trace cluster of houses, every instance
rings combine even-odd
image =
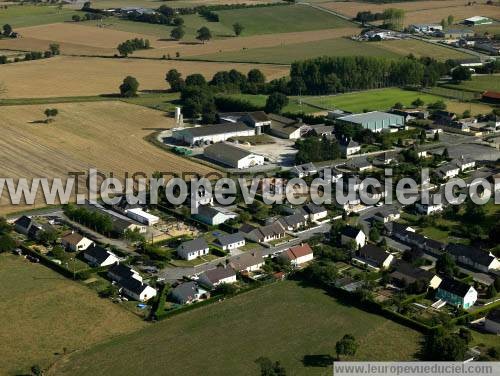
[[[173,287],[169,294],[171,299],[178,304],[190,304],[210,297],[210,292],[224,284],[234,284],[238,282],[237,275],[249,275],[262,269],[265,262],[262,252],[258,251],[245,252],[231,258],[225,264],[221,264],[198,275],[193,277],[192,280],[178,283]],[[313,249],[307,244],[303,244],[291,247],[274,256],[287,260],[293,268],[299,268],[303,266],[314,259]],[[200,244],[200,247],[205,245]],[[242,241],[237,239],[235,241]]]

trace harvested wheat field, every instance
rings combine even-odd
[[[209,173],[211,169],[162,150],[143,139],[156,130],[166,129],[173,126],[173,119],[165,117],[164,113],[146,108],[117,101],[53,104],[49,107],[58,109],[59,114],[54,122],[47,124],[42,122],[46,105],[8,106],[0,107],[0,131],[2,135],[0,139],[0,177],[65,177],[69,171],[86,171],[93,166],[104,173],[112,172],[119,177],[123,177],[125,172],[133,173],[142,171],[149,174],[155,171]],[[7,206],[5,198],[0,206],[0,212],[18,211],[19,207]]]
[[[328,39],[359,34],[359,29],[352,27],[347,28],[343,28],[297,32],[258,35],[226,39],[214,40],[204,44],[190,44],[175,42],[155,42],[156,48],[148,50],[137,51],[133,56],[158,57],[168,54],[174,57],[176,52],[180,53],[181,57],[192,56],[205,55],[222,52],[231,52],[254,48],[258,46],[259,48],[280,46],[299,43],[312,42]]]
[[[7,90],[5,98],[28,98],[80,96],[117,93],[120,84],[127,75],[135,76],[140,84],[139,90],[162,90],[167,89],[165,75],[168,70],[175,68],[184,75],[195,73],[201,73],[210,79],[217,71],[236,69],[246,74],[250,69],[259,67],[269,80],[287,75],[290,67],[283,65],[268,65],[242,64],[156,60],[77,57],[60,56],[54,58],[11,64],[0,67],[0,82],[3,82]]]
[[[381,12],[388,8],[396,8],[406,10],[405,21],[405,25],[420,23],[439,22],[450,15],[454,16],[456,22],[474,16],[479,15],[496,19],[500,18],[500,6],[490,5],[486,5],[486,0],[477,1],[474,5],[467,5],[468,2],[463,0],[435,0],[433,1],[418,1],[394,3],[382,4],[375,4],[351,1],[345,2],[335,2],[320,4],[322,7],[333,10],[350,17],[355,17],[358,12],[363,11],[370,11],[374,13]]]
[[[23,37],[15,39],[6,39],[0,40],[0,48],[6,48],[24,50],[46,50],[49,44],[54,42],[59,43],[63,54],[113,55],[117,53],[116,49],[117,45],[129,39],[138,38],[151,39],[150,36],[116,30],[80,25],[76,23],[55,23],[53,24],[43,25],[21,28],[15,30]]]

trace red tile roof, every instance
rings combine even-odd
[[[292,247],[287,251],[287,255],[290,260],[293,260],[313,253],[313,251],[310,246],[306,243],[299,246]]]
[[[500,99],[500,92],[489,91],[485,91],[482,95],[484,99],[484,97],[494,99]]]

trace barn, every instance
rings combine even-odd
[[[191,145],[203,143],[214,143],[224,141],[232,137],[237,137],[254,136],[256,133],[256,129],[241,122],[236,123],[227,123],[211,125],[190,127],[174,129],[172,133],[173,138],[186,144]]]
[[[244,169],[255,166],[259,166],[264,164],[264,157],[260,155],[252,153],[246,150],[224,142],[219,142],[205,148],[204,152],[204,156],[217,162],[233,168]]]

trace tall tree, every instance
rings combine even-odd
[[[278,92],[274,92],[267,98],[265,107],[265,111],[268,113],[281,113],[282,109],[289,103],[287,96],[283,94]]]
[[[340,360],[340,355],[350,356],[354,356],[356,353],[359,345],[358,344],[355,339],[353,335],[349,334],[345,334],[342,339],[337,342],[335,348],[338,360],[339,358]]]
[[[207,41],[209,41],[212,37],[211,31],[205,26],[204,26],[197,30],[197,34],[196,39],[200,40],[203,44]]]
[[[137,93],[139,85],[137,79],[131,76],[127,76],[123,81],[119,88],[120,90],[120,95],[123,97],[133,97],[137,96]]]
[[[3,27],[3,34],[6,36],[10,36],[12,34],[13,30],[10,24],[4,24]]]
[[[167,82],[170,86],[171,91],[173,92],[177,92],[182,90],[185,85],[183,78],[182,80],[182,75],[175,69],[170,69],[167,73],[165,78]]]
[[[184,27],[182,26],[178,26],[174,28],[171,31],[170,35],[172,39],[176,40],[180,40],[184,37],[185,33]]]
[[[243,30],[244,30],[244,26],[237,22],[232,25],[233,29],[234,32],[236,36],[240,36]]]

